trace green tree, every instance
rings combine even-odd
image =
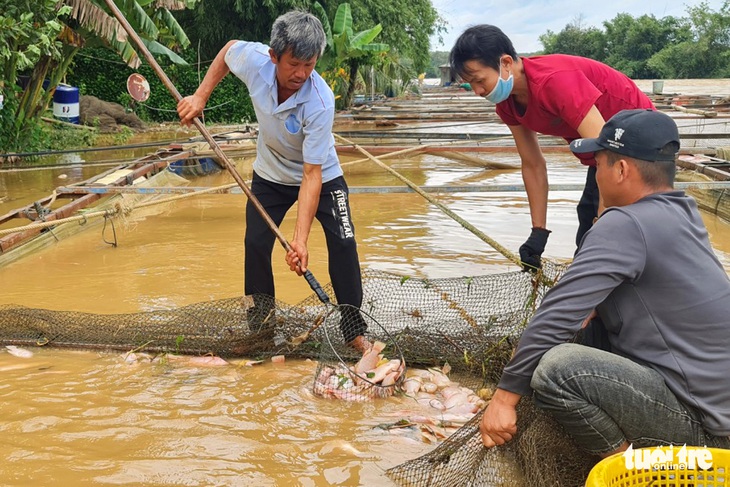
[[[356,30],[379,24],[383,29],[379,39],[390,46],[397,54],[399,58],[404,60],[401,65],[411,64],[414,76],[425,71],[430,62],[430,37],[434,34],[439,34],[445,31],[445,23],[433,6],[430,0],[349,0],[355,22],[354,26]],[[324,4],[329,14],[341,1],[333,4],[329,3]],[[406,58],[411,63],[405,63]]]
[[[606,33],[608,55],[604,61],[634,79],[657,77],[657,72],[647,62],[652,56],[668,46],[676,45],[679,41],[688,37],[689,33],[683,20],[675,18],[670,16],[658,19],[650,15],[645,15],[635,18],[623,12],[610,21],[604,22]]]
[[[381,33],[383,27],[379,24],[365,30],[355,33],[352,26],[353,21],[349,3],[340,4],[331,25],[324,9],[319,3],[315,2],[313,9],[320,17],[325,30],[327,45],[325,52],[318,62],[318,71],[329,84],[338,99],[338,107],[349,107],[354,93],[360,67],[366,65],[373,65],[378,64],[378,59],[389,50],[389,45],[371,42]]]
[[[273,23],[278,16],[290,10],[297,8],[308,10],[312,0],[282,0],[275,2],[264,0],[206,0],[198,3],[194,9],[174,12],[176,17],[188,35],[194,48],[203,61],[212,60],[229,40],[236,39],[268,43]]]
[[[430,54],[430,62],[428,67],[425,72],[427,78],[439,78],[441,74],[440,73],[440,66],[449,62],[450,51],[432,51]]]
[[[61,60],[63,55],[62,44],[57,39],[63,28],[63,23],[59,20],[59,16],[66,16],[71,10],[70,6],[57,9],[56,0],[35,1],[21,2],[3,1],[0,5],[0,62],[2,62],[2,78],[0,78],[0,92],[5,96],[5,106],[0,114],[0,150],[5,151],[18,150],[24,141],[34,136],[39,128],[25,123],[27,119],[37,117],[39,109],[29,104],[28,100],[39,99],[43,94],[42,82],[30,82],[20,98],[20,90],[16,83],[20,72],[36,69]]]
[[[103,48],[85,49],[76,56],[67,76],[67,82],[78,87],[82,93],[95,96],[104,100],[116,102],[134,110],[139,117],[146,121],[179,121],[176,111],[176,102],[151,67],[145,64],[135,70],[125,65],[112,51]],[[240,123],[255,120],[255,114],[245,85],[234,76],[226,76],[216,88],[209,99],[205,113],[205,120],[216,123]],[[199,72],[195,62],[196,53],[190,49],[181,53],[189,63],[186,65],[164,63],[166,59],[160,59],[163,68],[181,94],[185,95],[195,92],[206,70]],[[150,97],[145,103],[136,103],[126,91],[126,79],[135,71],[146,77],[150,85]]]
[[[9,64],[15,63],[15,67],[7,66],[6,84],[14,86],[19,69],[29,68],[29,81],[21,95],[17,105],[14,109],[14,131],[9,138],[15,146],[21,147],[30,142],[29,134],[36,131],[37,120],[50,101],[53,91],[66,73],[76,53],[84,46],[104,45],[116,51],[129,66],[137,67],[140,63],[139,58],[116,19],[109,14],[104,0],[44,0],[40,2],[27,0],[3,0],[3,21],[21,30],[16,34],[9,30],[7,46]],[[122,12],[151,52],[169,57],[173,62],[185,63],[171,48],[177,45],[186,46],[189,41],[175,19],[169,12],[169,8],[182,8],[193,5],[196,0],[155,2],[151,0],[123,0]],[[29,58],[24,52],[30,53],[34,62],[28,65]]]
[[[175,15],[190,37],[193,47],[198,50],[202,60],[212,59],[226,42],[232,39],[265,42],[269,42],[271,25],[278,16],[294,8],[313,11],[315,0],[284,0],[274,3],[264,0],[207,0],[201,2],[191,11],[176,12]],[[348,0],[353,20],[353,30],[358,31],[380,24],[383,29],[378,38],[382,42],[388,44],[404,63],[412,65],[414,75],[424,71],[429,64],[429,41],[432,34],[444,31],[444,22],[428,0]],[[346,2],[340,1],[323,1],[321,3],[329,19],[334,18],[339,5]]]
[[[600,61],[604,61],[606,54],[606,39],[604,34],[601,30],[594,27],[583,27],[583,16],[578,16],[562,30],[558,33],[554,33],[549,30],[544,34],[538,37],[544,48],[542,53],[547,54],[551,54],[560,53],[586,57]]]
[[[718,12],[714,11],[704,2],[695,7],[688,8],[689,19],[682,24],[681,35],[677,37],[675,42],[656,53],[646,62],[658,77],[671,78],[714,78],[730,76],[730,6],[726,0]]]

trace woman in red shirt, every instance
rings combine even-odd
[[[569,142],[575,139],[597,137],[605,121],[623,109],[655,108],[649,98],[624,74],[604,64],[587,58],[558,54],[519,58],[509,38],[497,27],[490,25],[477,25],[466,30],[457,40],[449,55],[452,71],[470,84],[475,93],[496,104],[496,112],[512,133],[521,161],[522,175],[527,193],[532,223],[532,231],[527,241],[519,248],[520,257],[526,270],[538,268],[550,232],[546,226],[548,187],[546,163],[538,142],[537,133],[562,137]],[[585,159],[580,162],[589,166],[584,191],[577,208],[579,227],[576,238],[577,247],[599,213],[599,194],[595,179],[595,159]]]

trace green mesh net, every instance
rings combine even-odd
[[[279,355],[315,359],[320,362],[312,386],[315,394],[326,395],[322,384],[351,380],[359,389],[354,400],[376,400],[394,393],[402,386],[408,368],[442,367],[448,363],[451,379],[474,390],[495,385],[524,328],[546,292],[566,269],[564,265],[546,262],[538,274],[519,272],[456,278],[422,279],[369,270],[363,274],[364,299],[360,310],[320,303],[315,294],[293,306],[266,296],[249,296],[204,302],[174,309],[111,315],[48,310],[8,305],[0,306],[0,343],[5,345],[44,346],[201,355],[212,354],[224,357],[264,358]],[[583,455],[551,419],[540,412],[526,399],[520,404],[518,434],[508,446],[487,450],[482,447],[478,431],[480,414],[439,444],[433,452],[388,470],[388,475],[398,484],[412,486],[489,485],[580,486],[596,459]],[[368,384],[374,369],[360,371],[357,379],[351,375],[362,356],[344,345],[354,332],[363,332],[370,342],[384,344],[376,365],[399,361],[389,372],[400,372],[391,382]],[[518,470],[504,470],[511,460]],[[333,296],[330,285],[324,291]]]

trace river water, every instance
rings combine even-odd
[[[377,424],[395,421],[413,406],[406,397],[365,404],[350,404],[313,398],[309,391],[315,364],[300,360],[255,366],[198,367],[183,363],[127,363],[122,354],[33,349],[34,357],[22,359],[0,351],[0,431],[5,439],[0,475],[2,485],[304,485],[391,485],[383,470],[433,450],[434,446],[416,438],[394,436],[376,428]],[[126,313],[165,309],[243,294],[244,194],[218,194],[190,198],[133,213],[115,225],[117,247],[107,244],[113,233],[99,225],[0,268],[1,304],[95,313]],[[351,204],[362,267],[413,277],[460,277],[513,271],[515,265],[414,193],[354,193],[356,187],[401,185],[395,178],[368,161],[346,166],[346,179],[353,189]],[[437,194],[438,200],[514,253],[530,232],[530,220],[525,195],[519,192],[461,193]],[[489,169],[436,156],[426,155],[392,159],[391,166],[419,185],[467,185],[522,184],[519,171]],[[0,214],[48,194],[55,187],[81,181],[106,169],[100,166],[0,173]],[[574,252],[578,191],[551,192],[547,224],[552,232],[544,257],[568,261]],[[278,298],[293,305],[312,294],[305,281],[287,269],[282,248],[275,247],[274,262]],[[581,184],[586,170],[568,153],[547,155],[551,184]],[[704,218],[720,260],[730,269],[730,224],[706,213]],[[325,244],[316,222],[310,240],[310,270],[323,282],[328,282]],[[53,162],[140,157],[150,150],[67,156]],[[212,186],[231,182],[226,172],[191,180],[191,186]],[[290,238],[297,210],[293,208],[282,225],[283,234]],[[245,179],[251,178],[251,159],[234,161]],[[489,159],[518,164],[514,153],[489,154]],[[176,139],[196,134],[179,131],[154,137]],[[136,136],[130,143],[149,140],[150,134]]]

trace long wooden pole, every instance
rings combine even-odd
[[[198,117],[194,117],[192,122],[208,143],[213,151],[228,171],[287,252],[292,250],[291,246],[282,233],[260,202],[251,191],[226,155]],[[134,42],[149,64],[177,102],[183,99],[181,95],[144,44],[141,39],[112,0],[105,0],[108,7],[130,37]],[[308,270],[303,274],[311,288],[322,302],[329,303],[330,299],[312,273]]]
[[[428,194],[413,182],[409,180],[376,157],[371,154],[360,146],[349,140],[335,133],[335,137],[344,143],[351,145],[372,161],[382,168],[386,170],[399,179],[425,199],[436,206],[443,212],[497,251],[509,260],[519,266],[523,266],[521,260],[513,253],[467,221],[462,218],[450,209]]]

